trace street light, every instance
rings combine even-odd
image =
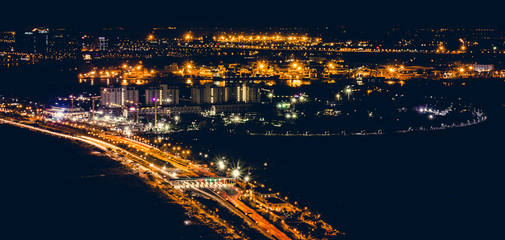
[[[231,172],[231,176],[236,179],[239,177],[240,177],[241,173],[239,169],[233,169]]]
[[[271,91],[270,94],[269,92],[267,96],[270,100],[270,103],[272,103],[274,95]]]
[[[156,128],[157,122],[157,98],[155,97],[153,97],[152,100],[153,101],[155,105],[154,104],[155,112],[155,121],[154,125]]]
[[[225,170],[226,166],[225,162],[223,160],[219,160],[217,163],[218,170],[222,171]]]
[[[352,91],[353,90],[349,87],[345,89],[345,91],[348,96],[348,101],[350,101],[350,95]]]

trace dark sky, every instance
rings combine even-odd
[[[505,6],[503,1],[482,0],[469,2],[465,1],[396,1],[351,0],[341,1],[306,0],[302,2],[298,1],[270,1],[264,0],[242,1],[219,0],[213,1],[196,0],[182,1],[145,1],[137,0],[133,2],[128,0],[116,1],[97,0],[83,1],[69,1],[59,2],[54,0],[42,1],[7,0],[10,2],[2,3],[2,11],[0,15],[0,26],[4,27],[29,25],[100,26],[134,25],[141,26],[189,25],[194,26],[226,26],[230,25],[241,26],[322,26],[351,25],[381,26],[394,25],[408,26],[412,25],[433,26],[500,26],[505,25],[504,19],[501,15]]]

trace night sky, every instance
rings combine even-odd
[[[385,26],[389,25],[412,26],[504,26],[505,22],[501,14],[505,5],[503,1],[482,0],[478,1],[378,1],[371,0],[351,1],[324,1],[320,0],[302,1],[273,1],[263,0],[243,1],[231,0],[211,1],[198,0],[180,1],[130,1],[68,1],[60,2],[52,0],[46,1],[11,1],[2,4],[2,12],[0,16],[0,26],[5,27],[33,25],[76,26],[157,26],[177,25],[182,26],[250,26],[254,27],[271,26],[337,26],[342,25]]]

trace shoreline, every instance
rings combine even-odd
[[[223,239],[248,239],[244,236],[229,237],[230,233],[223,234],[223,232],[220,233],[218,228],[213,224],[209,225],[208,223],[215,220],[215,218],[205,219],[201,219],[201,216],[206,213],[201,206],[193,201],[188,199],[180,192],[174,189],[165,189],[168,185],[156,181],[152,176],[155,173],[143,166],[125,158],[117,155],[114,150],[111,150],[91,141],[82,138],[55,132],[8,120],[0,118],[0,124],[6,124],[20,128],[24,128],[33,132],[37,132],[60,138],[64,138],[71,141],[76,141],[81,148],[85,145],[96,147],[104,151],[101,155],[111,161],[120,163],[124,170],[125,171],[132,174],[150,189],[158,193],[167,200],[171,200],[171,203],[175,204],[191,214],[193,218],[199,221],[199,225],[205,226]],[[224,226],[225,222],[218,222],[217,224]]]

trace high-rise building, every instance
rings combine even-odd
[[[178,105],[179,103],[179,89],[175,87],[167,87],[169,86],[165,84],[161,84],[157,86],[152,86],[148,87],[145,91],[145,104],[149,106],[154,105],[155,105],[155,100],[157,105]]]
[[[191,89],[191,100],[193,104],[206,104],[210,102],[210,88],[212,87],[211,84],[206,84],[202,86],[193,86]]]
[[[16,35],[16,41],[17,51],[21,52],[32,53],[47,53],[49,50],[49,28],[35,28],[28,31],[18,32]]]
[[[211,83],[207,83],[202,86],[196,86],[191,89],[191,98],[193,104],[215,104],[231,102],[232,103],[256,103],[261,101],[260,90],[257,85],[253,84],[243,83],[228,83],[226,86],[222,87],[217,86]]]
[[[109,48],[108,43],[108,39],[104,37],[98,37],[96,40],[96,50],[103,51],[107,51]]]
[[[111,108],[119,108],[127,106],[131,106],[139,103],[139,91],[133,87],[121,86],[119,87],[102,87],[100,95],[101,95],[101,103],[102,107]]]
[[[64,28],[52,28],[50,31],[49,36],[48,47],[50,52],[60,52],[64,54],[69,52],[73,52],[79,50],[80,50],[79,45],[79,44],[76,38],[77,36],[74,35],[69,31]]]
[[[230,99],[230,101],[240,103],[256,103],[261,101],[260,89],[259,89],[257,85],[248,83],[233,83],[228,85],[229,89]]]
[[[224,87],[219,87],[211,83],[207,83],[202,86],[196,86],[191,89],[191,95],[192,103],[197,104],[212,104],[223,103],[228,102],[228,88]]]

